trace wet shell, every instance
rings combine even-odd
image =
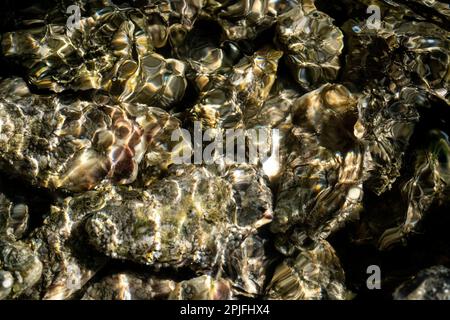
[[[374,85],[382,84],[394,92],[401,90],[404,86],[415,86],[447,100],[449,96],[450,67],[449,58],[449,46],[448,41],[449,31],[428,22],[423,22],[415,13],[409,12],[419,21],[403,21],[400,16],[405,15],[405,11],[397,12],[391,8],[378,29],[369,28],[363,23],[358,23],[352,20],[346,22],[343,28],[349,40],[349,46],[354,49],[346,55],[346,68],[343,73],[344,83],[359,88],[370,87]]]
[[[23,203],[13,203],[6,198],[6,196],[0,193],[0,237],[6,237],[14,241],[22,238],[23,234],[27,231],[29,218],[28,210],[28,206]]]
[[[99,255],[91,248],[84,232],[84,226],[88,214],[93,210],[103,207],[108,200],[109,193],[104,191],[105,197],[99,197],[98,192],[89,191],[75,197],[69,197],[59,201],[55,204],[41,226],[34,230],[27,241],[42,263],[42,276],[39,281],[39,285],[26,293],[25,298],[32,299],[61,300],[70,298],[82,288],[106,262],[107,258]]]
[[[175,281],[166,279],[162,279],[149,275],[144,275],[128,272],[124,272],[108,276],[97,282],[89,286],[82,298],[82,300],[144,300],[167,299],[169,294],[174,290],[176,285]]]
[[[16,298],[22,295],[27,290],[33,287],[39,280],[43,271],[43,264],[29,245],[21,241],[16,242],[7,240],[0,237],[0,278],[1,282],[0,291],[0,299],[11,298]]]
[[[278,16],[297,4],[297,0],[281,1],[249,0],[251,1],[239,0],[234,2],[220,1],[210,1],[202,14],[209,18],[216,20],[221,26],[226,37],[231,40],[235,40],[252,39],[275,23]]]
[[[10,93],[0,100],[0,115],[2,119],[0,129],[0,159],[3,166],[9,168],[15,173],[40,186],[78,191],[91,189],[105,180],[121,184],[134,182],[138,171],[138,166],[151,144],[157,144],[159,135],[165,126],[172,128],[179,122],[160,109],[156,108],[145,109],[134,117],[118,106],[99,105],[95,103],[56,96],[43,97],[30,93],[25,83],[18,79],[3,80],[0,86]]]
[[[155,106],[166,107],[182,98],[186,85],[184,75],[185,67],[183,63],[174,59],[166,59],[152,50],[163,45],[152,34],[168,33],[166,19],[161,11],[148,9],[148,18],[142,10],[131,8],[120,8],[112,6],[103,8],[89,17],[81,19],[79,28],[67,31],[66,25],[50,24],[30,30],[9,32],[3,36],[2,45],[4,55],[18,62],[27,68],[29,82],[39,88],[60,92],[67,89],[78,90],[100,89],[109,92],[118,102],[133,101]],[[152,16],[159,13],[158,19]]]
[[[404,88],[396,98],[388,93],[374,89],[365,93],[358,101],[358,108],[359,118],[354,128],[354,134],[367,146],[369,159],[366,162],[366,166],[369,176],[365,184],[365,186],[377,194],[381,194],[390,188],[395,181],[400,175],[400,170],[403,163],[403,157],[408,145],[416,124],[419,120],[419,114],[418,109],[425,103],[426,99],[421,92],[411,88]]]
[[[128,190],[124,188],[112,188],[113,197],[103,208],[93,211],[92,217],[87,220],[86,228],[91,242],[97,249],[114,258],[126,259],[150,265],[175,267],[188,266],[197,270],[213,270],[221,267],[224,263],[225,252],[240,245],[242,241],[259,227],[269,222],[272,217],[270,192],[267,187],[259,189],[246,186],[233,191],[233,187],[227,180],[210,172],[205,168],[193,166],[172,167],[170,176],[154,184],[147,190]],[[254,208],[252,202],[247,203],[243,193],[252,199],[253,193],[256,201],[260,197],[264,203]]]
[[[271,230],[276,233],[280,233],[296,245],[300,245],[309,239],[317,240],[325,238],[361,209],[361,202],[363,193],[362,184],[364,177],[364,150],[353,134],[353,127],[357,120],[356,105],[356,99],[344,86],[327,84],[299,98],[291,109],[294,127],[291,131],[289,152],[286,161],[286,169],[282,177],[276,201],[274,221],[271,226]],[[282,246],[278,248],[286,253],[293,249]],[[285,232],[295,229],[293,235]]]
[[[22,237],[27,226],[28,218],[28,210],[26,205],[20,203],[16,204],[12,203],[5,195],[0,194],[0,299],[10,299],[20,297],[22,293],[35,285],[41,276],[43,266],[37,255],[33,252],[32,247],[22,241],[16,241]]]
[[[268,286],[267,296],[269,299],[298,300],[318,300],[325,299],[338,300],[349,299],[352,295],[345,289],[345,277],[339,260],[334,250],[328,242],[324,241],[319,241],[314,248],[302,251],[294,258],[288,258],[281,263],[276,269],[273,277]]]
[[[255,52],[254,56],[242,58],[230,71],[226,77],[222,75],[214,77],[212,81],[207,83],[201,93],[197,103],[190,112],[192,120],[201,121],[204,126],[210,128],[235,128],[242,127],[242,121],[246,114],[250,115],[256,112],[267,98],[269,94],[276,77],[276,73],[278,66],[278,61],[283,53],[279,51],[268,49]]]
[[[286,54],[286,60],[295,79],[302,87],[308,90],[315,89],[324,83],[334,81],[337,77],[340,66],[339,57],[343,48],[343,35],[339,28],[333,25],[333,21],[329,16],[324,13],[309,7],[304,7],[299,5],[280,16],[277,22],[277,41],[280,47]]]
[[[417,275],[406,281],[395,290],[393,297],[396,300],[450,300],[450,270],[443,266],[434,266],[421,271]]]
[[[232,300],[232,293],[231,286],[230,282],[224,279],[219,278],[217,279],[207,275],[204,275],[199,277],[184,281],[178,283],[173,291],[169,294],[169,299],[174,300]]]
[[[407,207],[403,222],[400,226],[388,229],[382,235],[380,239],[380,249],[386,249],[400,241],[405,240],[406,236],[412,232],[431,206],[440,202],[447,201],[450,190],[450,169],[449,165],[450,149],[450,144],[447,133],[437,130],[431,130],[428,134],[429,139],[427,145],[422,149],[415,150],[415,159],[413,176],[409,180],[402,184],[402,193],[407,202]]]

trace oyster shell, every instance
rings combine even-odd
[[[230,71],[226,77],[220,74],[200,87],[204,89],[200,95],[197,103],[190,112],[193,120],[201,121],[204,126],[208,128],[223,128],[225,129],[242,127],[243,123],[244,117],[248,117],[256,112],[267,98],[275,80],[278,65],[278,61],[282,53],[279,51],[271,49],[266,49],[256,52],[253,56],[242,58]]]
[[[0,237],[0,278],[1,282],[0,291],[0,299],[11,298],[16,298],[22,295],[27,290],[34,286],[39,280],[43,271],[43,265],[39,258],[28,244],[21,241],[9,241]]]
[[[105,7],[86,18],[82,18],[74,31],[68,31],[64,24],[51,23],[34,29],[14,31],[3,35],[2,49],[5,56],[16,60],[28,70],[28,81],[39,88],[59,92],[69,89],[76,90],[87,90],[92,89],[108,91],[117,102],[131,101],[143,103],[154,106],[166,107],[182,98],[187,83],[184,77],[185,65],[181,62],[174,59],[167,59],[154,52],[155,48],[164,46],[169,31],[168,27],[169,14],[164,11],[170,9],[170,2],[163,2],[159,5],[148,6],[142,10],[134,8],[121,8],[114,6]]]
[[[315,89],[324,83],[334,81],[337,77],[340,66],[339,57],[343,49],[343,35],[339,28],[333,25],[333,20],[326,14],[315,9],[314,6],[308,6],[298,5],[279,17],[277,23],[277,42],[286,54],[286,60],[295,79],[301,86],[307,90]]]
[[[271,231],[281,234],[279,249],[286,253],[293,250],[288,243],[300,245],[309,239],[316,240],[326,238],[329,234],[361,209],[362,191],[362,183],[364,179],[364,149],[353,134],[353,128],[357,120],[356,99],[344,86],[327,84],[296,100],[291,110],[294,127],[291,131],[290,142],[290,148],[286,162],[286,170],[282,176],[276,201],[274,221],[271,225]],[[296,232],[286,233],[289,229]]]
[[[406,21],[402,19],[405,14],[403,10],[399,14],[398,10],[384,16],[380,29],[370,29],[363,23],[358,23],[352,20],[348,21],[343,28],[349,38],[349,46],[355,49],[346,56],[347,63],[343,73],[345,81],[350,81],[351,85],[360,88],[377,84],[383,85],[395,92],[406,86],[416,86],[448,101],[449,97],[449,48],[448,41],[449,31],[443,29],[432,23],[421,21],[420,17],[412,13],[416,21]]]
[[[160,279],[150,275],[144,275],[127,272],[119,273],[108,276],[88,287],[81,300],[144,300],[167,299],[169,294],[175,289],[175,282],[172,280],[164,279]]]
[[[213,278],[207,275],[204,275],[199,277],[177,283],[176,288],[169,294],[169,299],[174,300],[229,300],[232,298],[232,294],[231,285],[229,281],[220,278],[218,279]]]
[[[96,191],[88,191],[79,195],[63,199],[51,207],[51,211],[44,221],[42,226],[34,230],[27,241],[42,263],[43,267],[42,276],[37,286],[25,294],[25,298],[53,300],[68,299],[80,290],[106,262],[107,258],[98,254],[88,246],[88,240],[84,231],[84,225],[88,216],[93,210],[104,207],[109,198],[109,193],[105,192],[106,196],[101,198]]]
[[[431,130],[428,134],[429,139],[427,145],[422,148],[415,151],[414,176],[402,185],[402,190],[403,196],[407,199],[408,205],[403,224],[397,227],[391,228],[385,231],[380,238],[380,248],[385,249],[397,242],[404,239],[408,234],[412,232],[418,223],[433,203],[447,201],[450,189],[450,169],[449,165],[450,147],[450,143],[446,133],[438,130]]]
[[[253,39],[263,31],[267,29],[275,23],[279,15],[297,5],[297,0],[280,1],[250,0],[251,1],[240,0],[231,2],[219,0],[209,0],[202,14],[210,19],[216,20],[221,26],[227,38],[234,41],[248,39]]]
[[[82,299],[87,300],[160,300],[217,300],[230,299],[232,294],[229,282],[223,279],[215,279],[210,276],[204,275],[191,279],[177,282],[173,280],[159,278],[151,275],[145,275],[127,272],[110,275],[104,278],[100,281],[95,283],[88,288]]]
[[[97,249],[114,258],[127,259],[146,264],[175,267],[188,266],[197,270],[210,270],[224,263],[223,256],[226,250],[234,248],[256,229],[271,220],[271,197],[267,198],[268,188],[261,185],[264,197],[261,204],[255,207],[251,201],[241,200],[238,204],[231,183],[201,167],[189,166],[172,169],[172,175],[154,184],[147,190],[128,190],[124,188],[111,188],[111,198],[105,207],[93,211],[85,226],[91,242]],[[250,196],[255,192],[250,185],[237,190]],[[255,193],[256,200],[260,194]],[[243,197],[238,193],[236,197]],[[98,196],[102,196],[100,191]]]
[[[354,130],[355,135],[367,146],[368,152],[368,158],[365,163],[369,176],[364,185],[378,195],[391,188],[393,182],[400,176],[400,172],[403,162],[403,156],[408,146],[416,124],[419,120],[419,114],[418,109],[422,103],[426,103],[426,98],[418,91],[414,89],[406,87],[400,91],[399,95],[395,97],[383,91],[373,90],[363,95],[358,102],[358,109],[359,117]]]
[[[450,270],[443,266],[434,266],[421,271],[417,275],[406,281],[396,289],[393,295],[395,300],[449,300],[450,298],[449,294],[450,290]]]
[[[322,240],[316,243],[314,248],[302,251],[294,258],[287,258],[277,267],[267,289],[267,296],[270,299],[297,300],[317,300],[324,299],[341,300],[350,298],[351,294],[345,287],[345,276],[337,256],[334,250],[328,242]]]
[[[22,204],[14,204],[2,194],[0,194],[0,299],[10,299],[19,297],[22,293],[36,284],[41,276],[43,266],[41,262],[30,246],[25,242],[18,240],[22,235],[26,228],[28,220],[28,211],[26,205]]]
[[[169,130],[177,129],[178,121],[159,108],[151,108],[128,110],[119,106],[109,106],[67,97],[53,96],[44,97],[31,93],[23,80],[16,78],[2,80],[0,87],[8,93],[0,99],[0,116],[2,120],[0,128],[0,161],[4,167],[9,168],[15,173],[40,186],[78,191],[91,189],[106,180],[121,184],[133,182],[137,177],[138,166],[151,144],[158,144],[158,136],[166,125]],[[131,115],[126,111],[137,112]]]

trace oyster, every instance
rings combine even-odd
[[[281,234],[279,249],[286,253],[293,250],[289,243],[300,245],[310,239],[314,240],[326,238],[329,234],[361,209],[361,201],[363,193],[362,184],[364,177],[364,149],[353,134],[353,128],[357,120],[356,99],[344,86],[327,84],[296,100],[291,109],[293,125],[290,138],[290,148],[286,162],[286,170],[282,176],[276,201],[274,221],[271,225],[271,231]]]
[[[407,181],[402,186],[402,192],[404,196],[408,201],[408,205],[403,224],[397,227],[391,228],[385,231],[380,238],[380,249],[386,249],[394,243],[404,239],[415,227],[433,203],[446,201],[449,197],[450,175],[449,159],[450,153],[450,143],[446,133],[438,130],[433,130],[428,133],[429,140],[427,145],[422,149],[415,150],[416,156],[413,177]]]
[[[108,197],[98,197],[97,191],[88,191],[79,195],[59,200],[51,209],[42,226],[34,230],[27,241],[43,265],[42,276],[37,286],[27,292],[25,297],[35,299],[57,300],[70,298],[84,286],[107,261],[106,257],[99,255],[88,246],[88,240],[84,231],[84,225],[91,211],[104,206],[109,199]]]
[[[302,251],[295,258],[287,258],[277,267],[268,287],[267,298],[272,299],[295,300],[315,300],[326,299],[339,300],[351,298],[351,293],[344,287],[345,276],[337,256],[334,250],[328,242],[323,240],[318,242],[314,248]]]
[[[81,300],[144,300],[167,299],[169,294],[175,289],[175,282],[167,279],[160,279],[149,275],[144,276],[128,272],[124,272],[108,276],[88,287]]]
[[[232,297],[232,292],[230,282],[224,279],[217,279],[210,277],[212,276],[204,275],[199,277],[177,283],[176,288],[169,294],[169,299],[174,300],[230,300]]]
[[[18,298],[22,293],[36,284],[41,276],[43,266],[41,262],[30,246],[26,243],[17,239],[20,239],[27,226],[28,216],[28,211],[26,205],[22,204],[14,204],[10,201],[2,194],[0,194],[0,299]]]
[[[421,271],[409,280],[405,282],[397,288],[393,295],[395,300],[449,300],[450,284],[449,275],[450,277],[450,270],[443,266],[434,266]]]
[[[3,52],[5,56],[16,60],[27,69],[29,82],[39,88],[59,92],[69,89],[76,90],[87,90],[92,89],[108,91],[117,102],[133,101],[155,106],[166,107],[182,98],[186,85],[184,75],[185,67],[183,63],[174,59],[167,59],[154,52],[155,48],[162,47],[167,39],[169,15],[164,12],[170,8],[170,2],[162,2],[159,6],[151,6],[141,10],[134,8],[105,7],[89,17],[80,19],[79,26],[72,32],[64,25],[51,23],[34,29],[14,31],[3,35],[2,44]]]
[[[256,112],[261,106],[268,96],[276,77],[276,73],[281,52],[271,49],[265,49],[255,53],[252,57],[244,57],[231,69],[227,77],[221,75],[213,76],[212,80],[201,86],[203,88],[197,103],[190,112],[192,119],[201,121],[204,126],[210,128],[238,128],[243,126],[244,114],[250,115]]]
[[[218,0],[209,0],[202,14],[210,19],[216,20],[221,26],[227,38],[234,41],[248,39],[252,39],[256,37],[275,23],[279,15],[297,5],[297,0],[274,1],[252,0],[248,1],[240,0],[232,2]]]
[[[238,248],[230,252],[228,259],[229,261],[225,268],[225,273],[230,284],[234,296],[259,297],[263,296],[266,282],[267,269],[271,264],[273,258],[271,258],[267,251],[268,240],[256,235],[252,235],[245,239]]]
[[[150,275],[145,275],[128,272],[114,274],[108,276],[88,287],[82,299],[87,300],[160,300],[217,300],[230,299],[232,294],[229,282],[223,279],[215,279],[206,275],[183,281],[176,281],[167,279],[163,279]]]
[[[25,291],[33,287],[39,280],[43,271],[43,265],[39,258],[28,244],[21,241],[17,241],[15,242],[0,238],[0,278],[1,282],[0,291],[0,299],[20,297]]]
[[[359,117],[355,127],[354,133],[367,147],[368,151],[366,165],[369,176],[364,185],[379,195],[391,188],[392,184],[400,175],[400,171],[403,161],[403,156],[408,146],[416,124],[419,120],[419,107],[426,102],[426,98],[418,91],[414,89],[406,87],[400,91],[398,97],[394,97],[386,92],[374,90],[368,92],[361,97],[358,102],[358,109]]]
[[[431,23],[421,21],[420,17],[415,16],[416,21],[406,21],[398,18],[406,13],[397,10],[383,18],[383,22],[379,29],[369,29],[364,23],[360,23],[350,20],[342,27],[349,39],[349,45],[355,49],[346,56],[346,67],[343,73],[345,80],[351,82],[351,85],[360,88],[377,84],[383,85],[395,92],[406,86],[416,86],[448,101],[449,87],[449,49],[448,40],[449,32]]]
[[[178,121],[159,108],[124,108],[119,106],[99,104],[69,97],[51,96],[44,97],[31,93],[23,80],[16,78],[1,81],[0,87],[8,93],[0,99],[0,115],[1,119],[0,134],[0,161],[2,165],[37,185],[54,189],[59,188],[75,191],[91,189],[106,180],[121,184],[133,182],[137,176],[138,166],[151,144],[158,144],[158,136],[166,126],[170,130],[176,129]],[[132,115],[126,111],[137,112]]]
[[[211,270],[221,266],[226,251],[236,247],[259,227],[269,222],[272,217],[270,192],[260,179],[260,188],[245,185],[237,190],[251,197],[253,192],[256,200],[261,195],[262,201],[255,205],[246,199],[238,201],[241,194],[234,195],[232,185],[225,179],[212,173],[205,168],[193,166],[172,167],[170,176],[156,183],[146,190],[119,188],[111,189],[111,198],[103,208],[92,211],[86,227],[91,242],[97,249],[114,258],[128,259],[141,263],[164,267],[175,267],[188,266],[197,270]],[[98,196],[103,196],[99,191]]]
[[[324,83],[334,81],[337,77],[340,66],[339,57],[343,49],[343,35],[339,28],[333,25],[333,20],[326,14],[315,9],[314,6],[307,6],[299,5],[280,16],[277,22],[277,42],[286,54],[286,60],[295,79],[301,86],[307,90],[315,89]]]

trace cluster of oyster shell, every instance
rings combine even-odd
[[[340,0],[336,1],[304,0],[151,0],[145,1],[57,0],[11,11],[1,27],[1,63],[6,66],[0,80],[0,256],[0,299],[238,299],[243,297],[271,299],[353,299],[359,292],[346,278],[346,270],[333,246],[333,236],[349,224],[362,231],[349,246],[364,242],[382,251],[408,244],[429,211],[447,206],[450,195],[450,8],[440,1]],[[176,156],[194,156],[192,141],[172,141],[186,129],[192,131],[196,122],[222,137],[227,129],[278,129],[278,140],[270,139],[263,147],[270,151],[275,143],[279,146],[277,161],[240,162],[215,154],[213,163],[178,164]],[[395,290],[395,299],[448,298],[450,271],[443,266],[428,269]],[[368,27],[366,9],[370,4],[380,7],[382,23],[375,29]],[[77,5],[82,15],[76,28],[67,27],[68,6]],[[399,195],[391,204],[387,220],[375,200],[394,193]],[[36,191],[46,199],[48,205],[36,205],[36,197],[28,196]],[[245,145],[259,143],[246,135]]]

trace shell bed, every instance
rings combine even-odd
[[[305,300],[330,299],[450,299],[450,71],[450,5],[440,0],[170,0],[82,0],[24,1],[2,0],[0,14],[0,299],[282,299]],[[211,136],[225,142],[230,131],[243,133],[230,147],[244,152],[244,159],[213,150],[205,161],[195,161],[198,150],[206,152]],[[251,158],[250,150],[265,151]],[[199,132],[204,141],[192,141]]]

